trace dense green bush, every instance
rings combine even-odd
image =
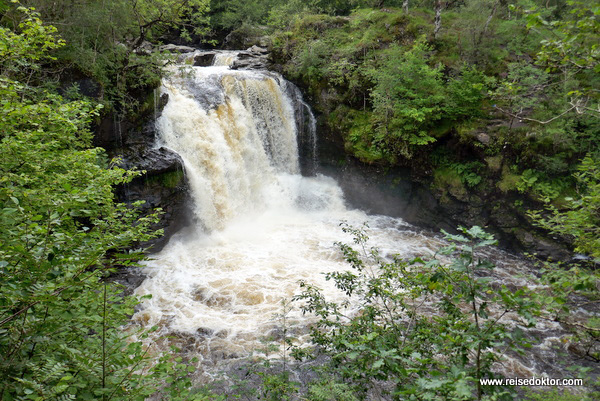
[[[42,63],[51,59],[48,52],[65,44],[55,36],[56,28],[43,25],[38,15],[30,9],[20,8],[25,17],[15,31],[0,27],[0,370],[0,400],[142,400],[158,391],[167,377],[174,382],[173,391],[165,390],[164,399],[190,399],[185,396],[189,384],[187,366],[165,356],[152,367],[153,358],[140,341],[134,341],[132,335],[143,338],[146,334],[124,329],[139,300],[124,295],[118,285],[107,281],[107,276],[116,269],[134,265],[143,255],[141,250],[132,250],[136,243],[160,234],[149,229],[158,214],[140,217],[136,206],[116,203],[113,192],[114,186],[129,182],[137,173],[126,171],[109,162],[102,149],[91,147],[90,121],[97,116],[99,108],[85,101],[69,101],[43,87],[30,85],[43,81]]]
[[[352,270],[326,275],[349,297],[346,302],[334,303],[327,300],[327,296],[308,283],[302,283],[305,292],[296,299],[303,302],[305,311],[316,314],[319,320],[310,333],[317,351],[330,357],[330,374],[337,381],[348,383],[357,395],[373,390],[389,392],[388,396],[396,400],[465,399],[497,399],[510,396],[510,391],[501,387],[481,387],[478,379],[494,377],[491,364],[500,359],[506,347],[517,350],[524,346],[524,340],[508,327],[502,317],[514,312],[531,326],[540,308],[526,288],[512,289],[494,284],[490,274],[494,265],[476,255],[479,248],[495,244],[492,237],[476,226],[469,230],[463,229],[461,235],[445,235],[453,244],[440,250],[438,257],[429,260],[419,259],[408,261],[397,257],[392,260],[382,257],[376,249],[369,248],[364,230],[346,226],[343,230],[353,234],[356,248],[346,244],[339,244]],[[448,262],[442,255],[452,257]],[[359,310],[348,314],[357,306]]]

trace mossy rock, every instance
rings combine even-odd
[[[521,176],[518,174],[511,173],[509,168],[505,165],[502,170],[502,174],[500,180],[496,185],[501,191],[505,193],[510,191],[517,190],[517,184],[521,181]]]
[[[446,167],[444,167],[434,170],[433,189],[441,192],[444,194],[448,194],[461,201],[467,202],[469,199],[469,194],[461,179],[460,175],[453,169]]]
[[[488,169],[493,172],[496,173],[500,171],[502,167],[502,163],[503,159],[501,155],[496,155],[498,156],[491,156],[487,157],[484,159],[486,163]]]
[[[157,183],[166,188],[172,189],[177,187],[181,185],[184,181],[184,174],[182,170],[172,171],[166,172],[161,174],[148,177],[148,183]]]

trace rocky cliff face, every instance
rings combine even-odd
[[[337,179],[351,205],[372,213],[400,217],[412,224],[438,231],[442,229],[453,233],[458,226],[470,227],[476,224],[494,234],[502,247],[514,252],[524,252],[534,254],[543,259],[567,261],[573,257],[568,241],[563,238],[555,238],[533,225],[525,211],[539,208],[539,204],[514,191],[503,192],[494,185],[486,185],[483,190],[475,190],[451,179],[436,180],[431,171],[426,169],[427,163],[415,160],[414,164],[402,167],[368,165],[361,162],[346,153],[344,149],[343,133],[338,132],[328,124],[327,113],[319,100],[312,99],[312,105],[322,112],[318,118],[319,158],[322,172]]]
[[[111,158],[118,158],[121,167],[131,170],[143,171],[142,175],[136,178],[131,182],[117,189],[117,195],[120,201],[128,203],[139,200],[146,201],[142,207],[143,213],[148,213],[159,208],[163,210],[160,220],[154,228],[164,230],[165,235],[140,246],[150,247],[149,252],[158,252],[168,241],[169,237],[182,227],[188,225],[188,191],[183,163],[178,155],[166,148],[157,146],[154,122],[168,101],[166,96],[159,97],[153,93],[149,93],[140,113],[137,115],[121,119],[114,114],[110,114],[104,117],[97,129],[95,137],[95,145],[103,147]]]

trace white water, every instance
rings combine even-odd
[[[174,73],[161,90],[169,95],[169,101],[157,123],[162,144],[179,153],[184,161],[194,203],[195,227],[171,239],[170,243],[145,266],[147,278],[137,290],[138,295],[152,294],[152,299],[146,300],[133,320],[145,326],[159,326],[154,338],[160,346],[175,344],[200,358],[204,367],[224,360],[242,358],[263,346],[260,341],[281,326],[274,316],[282,311],[281,300],[288,300],[300,292],[298,283],[302,280],[322,288],[333,299],[342,299],[322,273],[348,269],[334,241],[352,242],[339,226],[341,220],[357,227],[367,221],[371,245],[379,248],[383,254],[396,253],[406,257],[433,254],[442,244],[435,236],[423,233],[399,219],[370,215],[345,207],[342,191],[334,180],[325,176],[307,177],[300,176],[294,106],[286,92],[286,82],[276,75],[264,72],[232,71],[225,66],[188,68]],[[521,265],[508,261],[496,273],[499,281],[523,284]],[[294,333],[303,336],[306,320],[297,309],[287,316]],[[510,358],[510,371],[535,371]],[[215,62],[232,62],[233,55]]]
[[[306,177],[300,176],[294,110],[282,79],[270,73],[230,70],[226,67],[194,67],[174,74],[161,89],[169,95],[169,101],[157,123],[163,144],[180,154],[184,161],[193,199],[197,226],[194,231],[171,240],[168,246],[148,263],[144,272],[149,276],[137,290],[138,295],[153,294],[152,299],[144,302],[142,310],[134,318],[145,325],[159,325],[161,334],[175,333],[187,336],[203,335],[203,339],[195,345],[203,349],[199,355],[243,356],[260,346],[259,340],[279,325],[272,316],[281,312],[281,301],[299,293],[298,281],[302,280],[316,284],[334,295],[335,289],[325,280],[322,273],[348,268],[334,242],[351,240],[339,227],[341,220],[357,226],[368,221],[373,244],[385,251],[409,254],[431,254],[437,245],[433,238],[422,235],[401,220],[380,216],[369,216],[360,211],[346,208],[341,190],[334,180],[325,176]],[[293,311],[290,318],[300,320],[300,311]]]

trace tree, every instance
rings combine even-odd
[[[386,146],[393,152],[407,157],[411,157],[411,147],[415,145],[423,145],[436,140],[428,134],[428,129],[434,121],[440,118],[444,98],[442,80],[441,67],[430,67],[427,63],[427,56],[429,49],[422,38],[408,51],[404,51],[401,47],[394,45],[384,53],[381,64],[367,72],[375,84],[371,92],[371,98],[373,103],[375,134],[374,143],[378,146]]]
[[[192,34],[203,38],[209,31],[207,15],[210,0],[120,0],[59,2],[47,0],[23,0],[23,4],[36,9],[44,21],[55,26],[66,43],[53,53],[60,63],[56,76],[64,73],[68,76],[76,70],[75,75],[83,74],[94,79],[100,85],[99,95],[106,106],[111,106],[121,115],[134,111],[139,102],[139,93],[159,86],[163,62],[159,56],[142,48],[150,40],[156,43],[164,40],[165,36],[178,34],[186,39],[191,39]],[[4,20],[16,26],[21,16],[14,7],[5,15]]]
[[[547,72],[557,74],[557,78],[561,80],[568,99],[568,105],[559,117],[568,113],[589,114],[600,118],[600,96],[596,87],[598,83],[598,74],[600,70],[600,53],[598,49],[597,39],[600,34],[600,22],[597,17],[600,12],[600,0],[584,1],[570,0],[566,2],[569,7],[567,18],[550,22],[543,17],[541,11],[530,10],[528,17],[528,28],[539,30],[547,36],[542,42],[542,49],[538,52],[536,62],[546,68]],[[574,88],[567,84],[574,79],[578,82]]]
[[[141,342],[132,341],[123,327],[138,301],[134,298],[123,296],[120,288],[106,279],[117,268],[132,265],[142,257],[141,251],[130,250],[136,242],[146,240],[161,233],[150,231],[149,227],[156,219],[156,214],[140,218],[135,206],[116,203],[113,192],[114,186],[128,182],[137,174],[116,167],[108,161],[102,149],[90,148],[91,136],[88,127],[100,108],[86,101],[68,101],[44,88],[27,85],[42,68],[42,62],[49,59],[48,51],[63,46],[53,27],[43,25],[38,15],[30,9],[20,7],[26,17],[15,32],[0,28],[0,161],[0,399],[42,400],[46,399],[115,400],[142,400],[157,391],[165,375],[184,379],[186,374],[172,368],[166,358],[147,374],[140,374],[150,361]],[[11,68],[13,63],[27,68],[20,70]]]

